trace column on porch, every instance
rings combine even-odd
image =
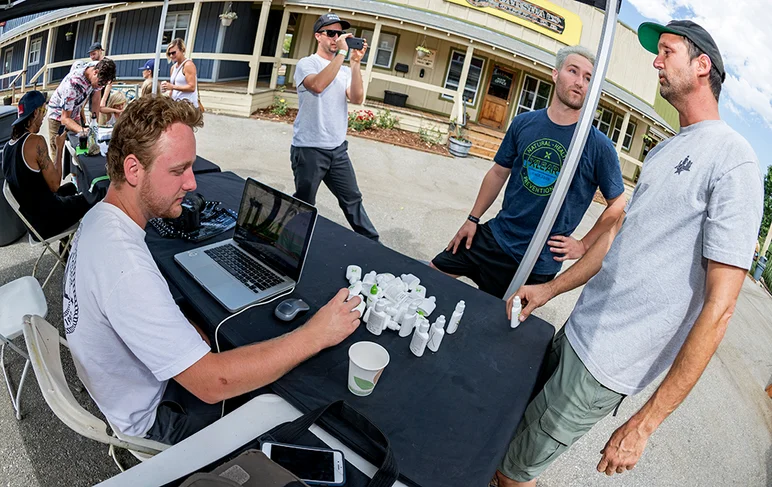
[[[24,93],[27,84],[28,74],[27,72],[29,64],[29,55],[31,39],[31,35],[27,35],[25,42],[25,47],[23,65],[23,69],[21,79],[21,92]]]
[[[450,119],[451,121],[455,118],[459,124],[464,123],[465,103],[463,96],[468,77],[468,76],[474,51],[473,45],[469,45],[467,48],[461,73],[456,92],[454,96],[454,104]]]
[[[375,24],[372,40],[372,45],[368,46],[368,50],[373,50],[376,52],[370,52],[364,76],[363,85],[364,97],[362,102],[363,106],[366,100],[369,86],[372,79],[372,74],[374,63],[376,58],[377,46],[379,46],[382,23],[377,21]]]
[[[280,26],[277,44],[274,56],[277,60],[273,64],[273,68],[270,81],[270,89],[272,90],[276,89],[279,70],[282,64],[281,60],[283,55],[283,42],[287,32],[291,13],[287,8],[284,8],[283,14]]]
[[[104,23],[102,35],[100,41],[102,47],[105,52],[105,55],[110,54],[107,52],[109,45],[109,41],[110,25],[112,18],[112,11],[108,11],[105,15],[104,19]]]
[[[53,47],[53,39],[56,34],[58,27],[53,27],[48,29],[47,34],[47,40],[45,54],[43,61],[44,65],[44,70],[43,74],[42,87],[43,90],[47,90],[48,86],[50,69],[48,65],[53,57],[52,49]]]
[[[617,153],[621,154],[623,149],[625,135],[629,125],[631,113],[628,110],[625,114],[619,136],[615,146]]]
[[[195,42],[200,16],[202,5],[202,1],[195,1],[194,4],[193,10],[191,15],[190,28],[188,35],[189,40],[187,46],[188,56],[193,58],[193,54],[195,46]]]
[[[250,64],[250,71],[247,89],[247,93],[251,95],[255,93],[256,89],[261,54],[271,5],[271,0],[262,0],[257,30],[252,57]]]

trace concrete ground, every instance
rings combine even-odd
[[[652,437],[636,470],[610,479],[595,471],[600,451],[613,431],[635,412],[654,391],[655,383],[642,394],[625,400],[617,416],[605,419],[543,473],[539,486],[688,486],[721,485],[760,486],[772,484],[772,402],[763,391],[772,376],[772,298],[747,279],[726,337],[697,386],[682,405]],[[468,213],[489,162],[478,159],[452,159],[350,137],[350,149],[368,212],[381,235],[384,244],[416,259],[429,260],[447,244]],[[88,486],[118,473],[103,445],[78,436],[53,416],[41,396],[34,377],[31,373],[22,396],[25,418],[17,422],[5,392],[0,390],[0,486]],[[288,158],[292,127],[276,123],[206,115],[206,125],[198,134],[198,153],[243,177],[251,176],[288,192],[293,192],[292,176]],[[0,284],[30,273],[37,254],[24,239],[0,250]],[[569,314],[581,290],[558,297],[536,313],[559,327]],[[61,327],[61,270],[45,290],[49,305],[48,320]],[[317,203],[322,215],[345,225],[343,216],[331,194],[322,187]],[[577,233],[582,235],[590,228],[604,207],[593,203]],[[17,381],[23,364],[10,354],[10,372]],[[95,408],[86,393],[75,393],[76,398],[94,412]],[[53,263],[52,257],[42,260],[45,272]],[[74,378],[74,368],[67,362],[67,375]],[[134,461],[125,454],[121,456],[129,465]]]

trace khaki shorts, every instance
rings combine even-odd
[[[562,330],[555,336],[547,360],[545,372],[549,378],[543,388],[530,403],[498,470],[510,479],[521,482],[527,482],[537,477],[560,455],[604,417],[614,410],[625,396],[605,387],[593,377],[576,354]]]

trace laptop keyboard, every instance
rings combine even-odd
[[[272,273],[264,267],[248,257],[231,245],[228,244],[205,250],[206,254],[242,283],[253,291],[256,292],[270,288],[283,282],[283,280]]]

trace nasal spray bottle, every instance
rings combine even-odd
[[[386,327],[388,316],[385,311],[386,302],[382,300],[379,300],[371,311],[367,324],[367,330],[375,335],[381,335],[382,331]]]
[[[417,313],[418,305],[415,301],[409,305],[409,306],[403,318],[401,323],[401,327],[399,331],[399,336],[404,338],[412,334],[414,330],[417,320],[419,316]]]
[[[370,272],[364,275],[362,279],[363,286],[367,289],[369,289],[372,285],[376,284],[376,277],[377,273],[374,271],[370,271]]]
[[[367,307],[371,309],[382,295],[381,289],[377,285],[373,284],[370,288],[367,297]]]
[[[432,324],[429,336],[429,339],[427,347],[433,352],[437,352],[444,337],[445,333],[444,327],[446,322],[445,316],[441,314],[433,324]]]
[[[354,265],[348,265],[346,272],[346,278],[350,284],[353,284],[357,281],[361,280],[362,276],[362,271],[361,267]]]
[[[517,328],[520,324],[520,315],[522,311],[522,307],[521,300],[519,296],[514,296],[513,303],[511,311],[511,328],[513,329]]]
[[[448,334],[452,334],[456,332],[458,328],[461,319],[464,313],[465,309],[465,302],[462,300],[457,303],[457,304],[448,324],[447,331]]]
[[[422,356],[426,348],[429,338],[428,332],[429,328],[429,324],[428,321],[422,318],[413,335],[410,345],[411,352],[418,357]]]

